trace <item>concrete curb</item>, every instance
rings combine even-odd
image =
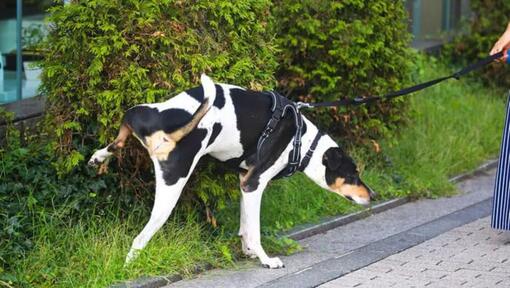
[[[460,174],[449,179],[449,181],[453,183],[457,183],[479,175],[485,172],[494,168],[497,168],[498,164],[498,159],[492,159],[487,161],[473,170],[462,174]]]
[[[295,228],[281,235],[281,236],[290,238],[294,240],[301,240],[317,234],[323,233],[334,228],[351,223],[358,220],[365,218],[371,215],[377,214],[404,204],[411,200],[407,197],[402,198],[397,198],[377,204],[367,209],[342,216],[332,217],[323,220],[316,224],[306,224]],[[449,182],[456,183],[469,179],[496,167],[498,163],[498,159],[492,159],[487,161],[475,169],[471,171],[455,176],[449,179]]]
[[[318,234],[322,233],[340,226],[345,225],[372,215],[377,214],[402,205],[411,201],[409,197],[405,197],[389,200],[375,205],[369,208],[346,215],[328,218],[323,220],[316,224],[307,224],[299,226],[289,231],[282,233],[280,237],[287,237],[295,240],[299,240]],[[166,276],[158,276],[142,277],[132,281],[128,281],[110,286],[112,288],[158,288],[184,279],[179,273]],[[492,159],[487,161],[473,170],[450,178],[448,182],[457,183],[466,180],[481,174],[489,170],[497,167],[498,159]],[[197,265],[192,274],[197,274],[214,268],[209,264]]]
[[[301,225],[281,235],[281,236],[290,238],[294,240],[301,240],[317,234],[324,233],[329,230],[333,229],[340,226],[345,225],[364,218],[368,217],[368,216],[382,212],[404,204],[410,201],[406,196],[405,198],[398,198],[383,202],[366,209],[342,216],[332,217],[326,219],[316,224],[309,224]]]

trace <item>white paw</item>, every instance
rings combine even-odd
[[[88,162],[88,165],[92,166],[96,166],[104,162],[106,158],[108,158],[111,154],[104,149],[103,149],[96,151],[92,156]]]
[[[275,258],[269,258],[265,261],[262,262],[262,265],[267,268],[274,269],[284,268],[285,267],[283,263],[278,257],[273,257]]]
[[[131,249],[127,255],[125,260],[125,264],[124,264],[125,266],[132,262],[137,256],[138,254],[138,250],[132,249]]]

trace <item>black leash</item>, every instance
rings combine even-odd
[[[396,91],[380,96],[357,97],[352,99],[342,99],[334,101],[310,103],[302,102],[298,102],[297,104],[299,108],[329,107],[342,106],[356,106],[366,104],[385,99],[390,99],[410,94],[417,91],[422,90],[428,87],[436,85],[441,82],[454,78],[458,80],[461,77],[473,71],[483,67],[502,57],[505,53],[503,51],[496,54],[486,57],[475,63],[471,64],[464,68],[450,75],[442,77]]]

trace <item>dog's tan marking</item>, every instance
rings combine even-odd
[[[132,134],[132,129],[126,124],[122,124],[119,130],[119,133],[117,137],[114,141],[115,146],[119,148],[123,148],[125,146],[125,142],[128,137]]]
[[[155,156],[158,160],[163,161],[167,160],[169,155],[175,148],[178,142],[196,128],[196,127],[200,121],[205,115],[209,109],[208,104],[208,99],[204,101],[204,102],[189,123],[175,131],[171,133],[166,133],[161,130],[155,132],[149,136],[145,137],[146,146],[151,156]]]
[[[364,186],[361,185],[357,186],[359,185],[344,184],[340,189],[340,193],[345,196],[347,196],[354,197],[354,196],[365,199],[370,199],[369,192]]]
[[[208,105],[209,99],[206,99],[201,106],[201,107],[195,114],[192,120],[187,124],[181,128],[169,134],[169,137],[176,142],[178,142],[192,131],[198,124],[203,117],[208,111],[209,109]]]
[[[331,189],[335,191],[339,191],[343,184],[344,184],[345,180],[344,178],[339,177],[337,178],[336,178],[335,182],[330,185],[329,185]]]
[[[254,168],[252,165],[251,167],[249,167],[246,173],[241,173],[242,178],[241,178],[240,182],[240,186],[243,187],[244,187],[247,181],[251,176],[253,174]]]
[[[145,142],[151,156],[155,156],[158,160],[163,161],[167,160],[170,153],[174,150],[176,146],[176,142],[170,138],[168,134],[162,131],[158,131],[145,138]]]
[[[338,177],[335,182],[330,185],[329,186],[332,190],[339,194],[343,196],[348,196],[353,197],[355,196],[361,198],[368,199],[370,198],[369,193],[369,192],[363,185],[359,185],[345,184],[345,179],[340,177]]]

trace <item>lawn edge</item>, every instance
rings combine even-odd
[[[315,235],[323,233],[327,231],[353,222],[388,210],[402,205],[412,200],[408,197],[393,199],[376,204],[366,209],[341,216],[328,217],[314,224],[309,224],[299,225],[295,228],[279,234],[282,237],[286,237],[297,241]],[[159,288],[174,283],[183,279],[182,275],[177,273],[166,276],[146,276],[133,280],[111,285],[110,288]],[[491,159],[486,161],[473,170],[451,177],[448,181],[452,183],[458,183],[480,175],[487,171],[497,167],[498,163],[498,159]],[[206,263],[197,265],[191,274],[197,274],[212,269],[212,265]]]

